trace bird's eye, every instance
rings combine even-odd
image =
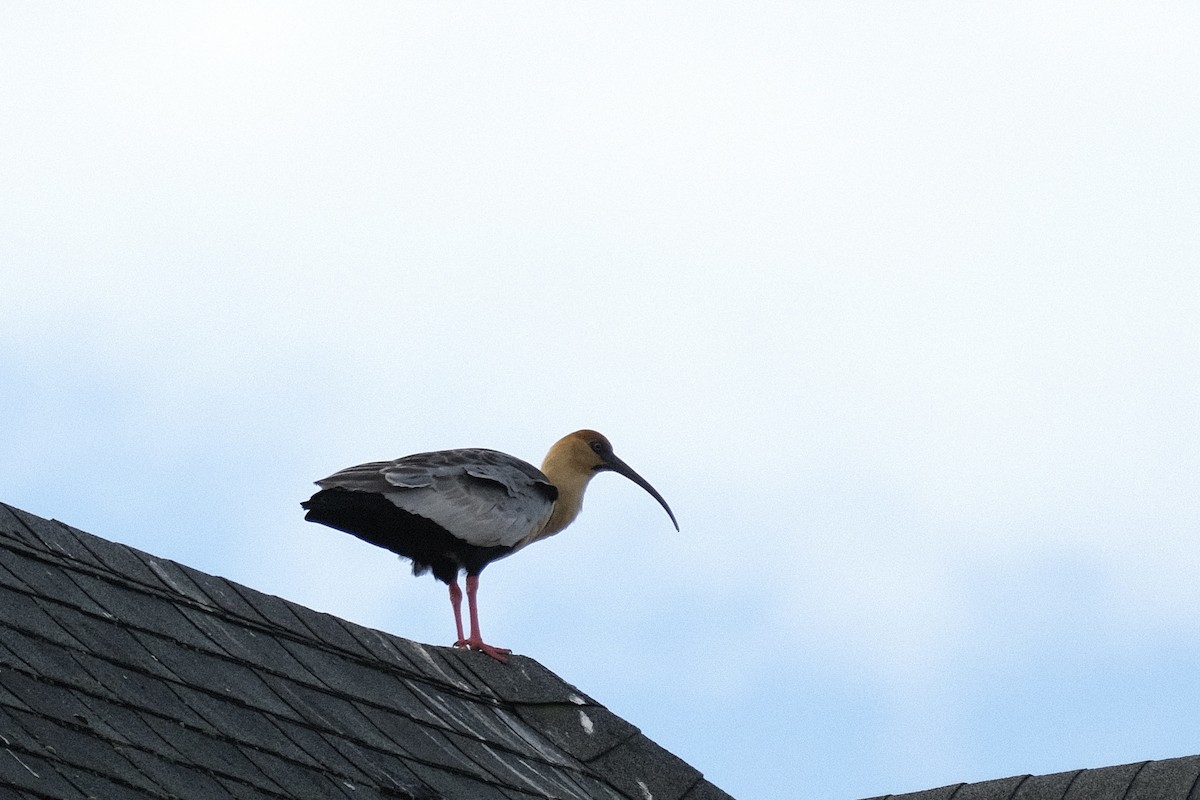
[[[591,449],[596,453],[600,453],[604,451],[603,443],[598,440],[593,440],[595,441],[590,442]]]

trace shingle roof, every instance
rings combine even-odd
[[[366,628],[0,504],[0,750],[0,795],[36,798],[236,798],[240,800],[413,798],[603,798],[613,800],[715,800],[729,796],[607,709],[529,658],[515,656],[507,666],[480,655],[417,643]]]
[[[531,659],[515,656],[507,667],[477,654],[421,644],[366,628],[0,504],[0,790],[3,798],[184,798],[293,799],[580,798],[616,800],[715,800],[729,796],[614,714]],[[1020,776],[887,797],[899,800],[1200,800],[1200,755],[1039,776]]]
[[[1035,776],[1027,775],[989,781],[951,785],[935,789],[885,797],[897,800],[1200,800],[1200,755],[1179,758],[1147,761],[1122,765]]]

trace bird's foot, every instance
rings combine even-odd
[[[501,648],[486,644],[478,637],[457,640],[453,646],[482,652],[502,663],[507,663],[511,650],[506,648]]]

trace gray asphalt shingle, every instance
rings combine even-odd
[[[884,796],[896,800],[1134,800],[1200,800],[1200,755],[1041,775],[1027,775],[968,784],[951,785],[913,793]]]

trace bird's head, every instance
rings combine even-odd
[[[667,502],[655,488],[624,462],[616,456],[608,439],[596,431],[584,429],[569,434],[555,443],[548,454],[543,469],[549,476],[552,471],[559,474],[568,473],[576,476],[585,482],[594,475],[606,471],[613,471],[626,477],[641,487],[659,502],[666,511],[677,530],[679,526]]]

